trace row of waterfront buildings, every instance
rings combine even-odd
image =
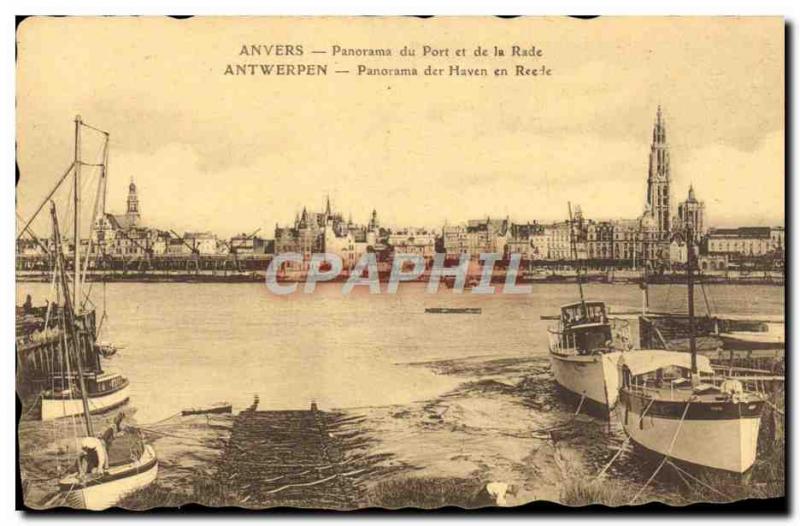
[[[328,198],[322,212],[312,212],[305,208],[295,216],[293,223],[287,226],[276,225],[272,240],[253,232],[222,239],[210,232],[185,232],[181,234],[147,226],[142,221],[136,184],[131,180],[125,214],[106,214],[96,222],[83,250],[99,258],[134,260],[153,257],[232,256],[239,258],[258,258],[287,252],[301,253],[308,261],[313,253],[333,253],[340,256],[345,266],[352,266],[364,253],[374,252],[379,259],[390,259],[394,253],[411,254],[431,258],[439,252],[455,259],[465,254],[477,259],[482,253],[494,253],[506,258],[518,253],[523,261],[561,263],[581,259],[597,265],[665,268],[686,262],[688,234],[700,248],[701,265],[708,269],[723,269],[732,264],[769,260],[782,263],[785,251],[784,227],[707,228],[704,205],[690,186],[686,199],[678,203],[673,214],[669,149],[666,138],[666,123],[659,107],[654,125],[649,158],[645,206],[642,215],[634,219],[596,220],[585,218],[577,206],[571,219],[552,223],[534,221],[514,222],[507,218],[479,218],[460,224],[446,224],[440,229],[410,228],[388,228],[380,225],[377,211],[373,209],[366,224],[357,224],[333,209]],[[42,256],[42,242],[21,238],[17,252],[22,257]]]

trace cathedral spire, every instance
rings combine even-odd
[[[326,206],[325,213],[327,217],[330,217],[331,215],[331,211],[330,198],[329,194],[327,194],[326,199]]]
[[[646,208],[655,221],[658,231],[666,236],[670,226],[670,182],[671,178],[669,150],[666,138],[666,124],[660,104],[657,110],[652,136],[652,141],[649,162],[649,168],[647,190]]]

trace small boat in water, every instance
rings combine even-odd
[[[83,384],[92,414],[105,412],[120,406],[128,402],[130,389],[128,379],[117,373],[83,373]],[[41,420],[45,421],[69,416],[80,415],[83,411],[83,404],[79,387],[75,377],[54,376],[53,382],[63,384],[61,387],[44,391],[41,397]]]
[[[227,402],[221,402],[202,407],[183,409],[181,412],[182,416],[186,416],[204,414],[228,414],[232,413],[232,404]]]
[[[780,349],[785,347],[785,334],[783,330],[775,331],[770,331],[768,324],[764,323],[757,328],[760,330],[747,330],[723,332],[719,334],[719,338],[721,339],[726,350],[757,350]]]
[[[99,354],[105,358],[109,358],[115,355],[118,351],[118,347],[108,343],[102,342],[96,342],[95,345],[96,350]]]
[[[461,313],[464,314],[482,314],[482,308],[443,308],[435,307],[433,308],[426,308],[425,311],[427,313],[432,313],[455,314]]]

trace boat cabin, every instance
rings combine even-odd
[[[684,352],[657,350],[650,350],[626,354],[620,361],[619,366],[621,370],[622,388],[626,390],[641,390],[653,392],[662,389],[685,389],[696,390],[690,379],[691,363],[691,354]],[[705,375],[713,375],[714,371],[707,356],[697,355],[697,362],[698,373]],[[705,390],[714,390],[712,385],[705,385]]]
[[[609,348],[613,339],[611,324],[607,316],[605,304],[599,301],[587,301],[566,305],[561,308],[560,326],[560,348],[565,349],[573,349],[579,355],[589,354]]]
[[[586,301],[565,305],[561,307],[561,321],[564,328],[587,323],[607,323],[608,319],[604,302],[598,301]]]
[[[117,390],[127,385],[128,381],[125,377],[118,373],[102,373],[86,379],[87,385],[87,391],[90,393],[109,393]]]

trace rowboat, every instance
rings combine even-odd
[[[232,413],[232,404],[227,402],[219,402],[205,407],[187,408],[182,410],[181,413],[184,416],[203,414],[227,414]]]
[[[432,308],[426,308],[425,311],[427,313],[432,313],[455,314],[461,313],[466,314],[482,314],[482,308],[452,308],[434,307]]]

